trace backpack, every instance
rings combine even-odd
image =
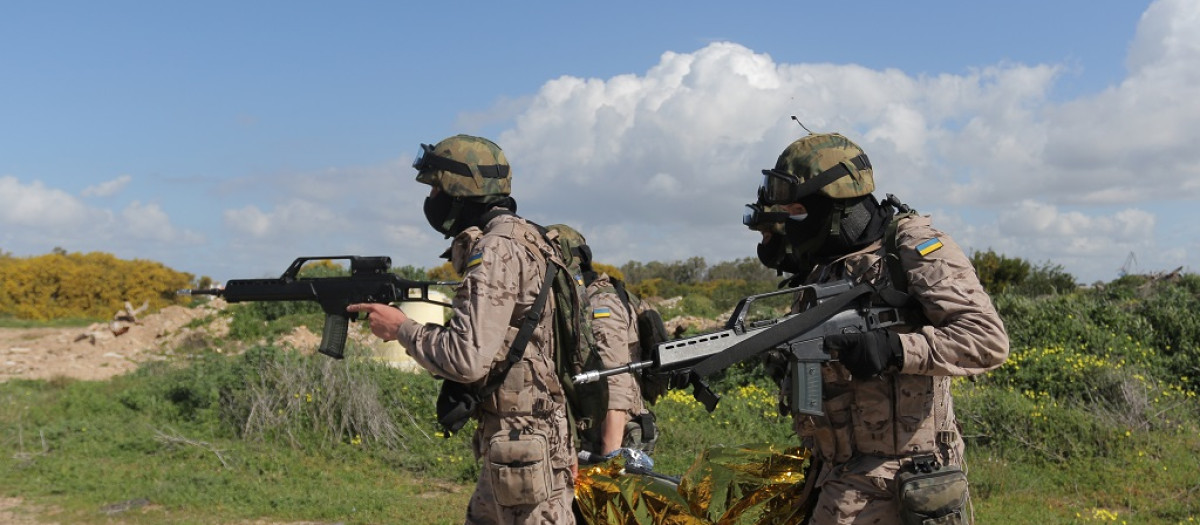
[[[522,358],[528,342],[540,320],[546,302],[552,301],[556,373],[566,401],[572,436],[577,445],[582,431],[587,439],[594,435],[597,443],[600,421],[593,422],[583,414],[603,414],[608,402],[607,383],[601,382],[577,385],[571,378],[583,371],[602,369],[602,362],[591,328],[587,299],[578,258],[573,255],[566,240],[555,227],[547,228],[525,220],[538,231],[554,253],[546,253],[530,238],[514,237],[536,253],[543,253],[547,267],[543,286],[511,345],[504,361],[500,363],[487,383],[478,391],[452,381],[444,381],[437,402],[438,421],[448,437],[460,430],[477,407],[480,399],[489,395],[500,386],[511,367]],[[485,214],[485,222],[495,215],[513,213],[502,209]]]
[[[607,412],[608,400],[607,382],[601,381],[583,384],[575,384],[572,377],[586,371],[603,369],[603,365],[592,330],[589,306],[579,257],[573,252],[571,245],[578,233],[564,225],[553,225],[543,229],[545,238],[558,252],[562,263],[552,283],[552,298],[554,302],[554,325],[556,341],[556,369],[566,397],[573,436],[578,446],[581,441],[595,443],[600,441],[599,430],[603,416]]]

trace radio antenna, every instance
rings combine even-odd
[[[795,115],[791,115],[791,119],[797,122],[804,130],[810,134],[814,133],[806,127]]]

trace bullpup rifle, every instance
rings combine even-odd
[[[279,278],[245,279],[230,280],[221,288],[179,290],[181,295],[208,295],[219,296],[231,303],[247,301],[316,301],[325,313],[325,320],[319,352],[337,359],[343,358],[349,322],[358,320],[358,314],[345,311],[348,305],[358,303],[377,303],[388,304],[399,301],[419,301],[450,307],[450,304],[432,299],[429,295],[430,287],[438,285],[454,286],[459,283],[447,281],[419,281],[403,278],[389,271],[391,260],[388,256],[343,256],[298,257]],[[339,277],[300,277],[299,272],[306,262],[320,260],[350,260],[350,275]]]
[[[822,415],[822,364],[837,359],[824,351],[824,339],[827,335],[863,332],[911,323],[916,315],[909,309],[873,304],[871,299],[875,289],[869,284],[854,284],[849,281],[836,281],[831,283],[808,285],[749,296],[740,300],[723,329],[693,336],[659,343],[650,359],[610,369],[584,372],[573,377],[574,382],[593,382],[615,374],[638,372],[648,377],[667,378],[661,381],[675,388],[693,385],[693,395],[711,413],[721,397],[709,387],[703,378],[777,347],[787,356],[791,386],[790,399],[792,408],[801,414]],[[746,322],[752,303],[764,298],[784,294],[802,294],[799,298],[809,306],[804,311],[774,319]]]

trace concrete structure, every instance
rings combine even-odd
[[[403,346],[398,341],[390,341],[375,344],[375,358],[385,362],[391,366],[408,371],[418,371],[422,370],[408,355]],[[431,323],[443,325],[449,309],[439,305],[418,301],[416,302],[401,302],[396,305],[413,319],[426,324]],[[429,295],[430,299],[442,302],[449,302],[448,296],[435,290],[430,290]]]

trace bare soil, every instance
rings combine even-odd
[[[108,323],[98,323],[89,327],[45,328],[0,328],[0,381],[16,378],[45,379],[60,377],[85,380],[103,380],[134,370],[144,361],[167,359],[180,344],[191,338],[207,334],[212,337],[223,337],[228,331],[228,326],[214,314],[224,307],[224,301],[215,300],[206,305],[195,308],[171,306],[131,323],[121,323],[119,327],[128,329],[116,336]],[[188,327],[195,319],[213,318],[211,322],[201,327]]]

